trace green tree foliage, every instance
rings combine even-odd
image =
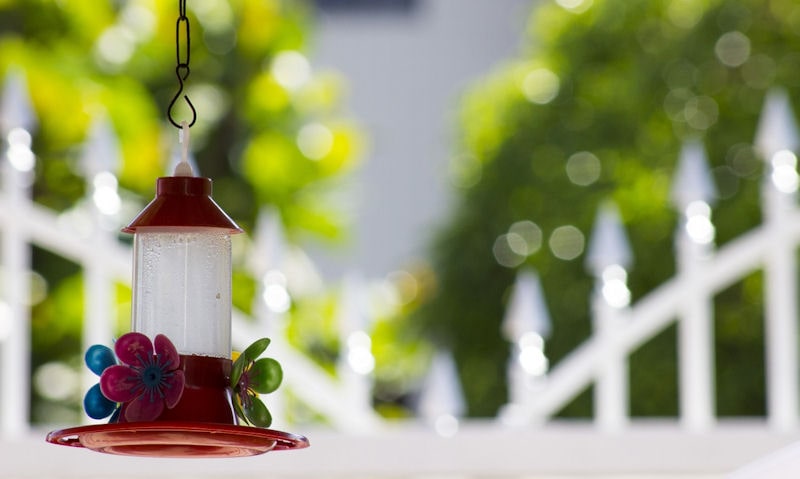
[[[289,238],[309,237],[327,241],[341,241],[345,236],[347,220],[332,197],[340,180],[357,164],[362,139],[356,126],[343,115],[340,104],[344,84],[334,72],[314,72],[301,52],[307,48],[310,7],[301,0],[207,0],[187,3],[191,34],[191,71],[185,91],[197,109],[197,123],[191,130],[192,146],[202,175],[214,178],[214,199],[250,233],[259,209],[267,205],[279,213]],[[154,0],[0,0],[0,79],[13,70],[24,72],[39,122],[32,147],[37,156],[33,199],[57,212],[67,210],[86,194],[80,162],[81,150],[92,121],[101,116],[108,117],[119,140],[122,158],[118,173],[121,187],[139,196],[141,205],[152,198],[156,177],[171,173],[167,171],[171,151],[177,146],[177,130],[166,122],[166,108],[177,91],[175,38],[178,2]],[[33,310],[34,369],[51,361],[68,361],[79,366],[82,286],[80,267],[37,248],[34,253],[34,266],[45,294]],[[244,268],[234,274],[235,303],[248,310],[254,292],[253,281]],[[34,393],[34,420],[55,421],[65,418],[52,415],[53,408],[39,408],[44,402]],[[191,118],[182,99],[174,110],[176,121]],[[120,304],[129,301],[130,291],[120,287]],[[121,330],[128,330],[128,314],[121,312]]]
[[[505,372],[509,347],[500,334],[500,324],[516,270],[531,266],[540,274],[554,325],[546,350],[555,364],[591,334],[589,299],[593,282],[584,265],[585,254],[557,256],[549,243],[556,228],[573,224],[587,240],[599,205],[610,198],[619,206],[636,258],[629,278],[634,302],[674,274],[673,238],[678,219],[669,196],[678,153],[685,139],[699,139],[705,144],[720,196],[714,210],[718,246],[760,223],[759,188],[763,168],[752,147],[758,117],[767,89],[782,86],[796,104],[800,97],[800,7],[793,0],[588,0],[581,2],[545,2],[533,12],[526,54],[479,83],[466,97],[461,116],[462,142],[453,169],[461,200],[451,221],[441,230],[433,248],[433,267],[438,277],[437,295],[420,310],[418,317],[436,339],[454,349],[472,415],[492,415],[505,400]],[[758,415],[764,413],[763,325],[760,275],[754,274],[716,296],[717,407],[721,415]],[[633,415],[674,415],[677,411],[675,332],[672,327],[637,351],[630,360]],[[542,231],[542,247],[528,256],[512,252],[502,237],[519,221],[533,221]],[[590,395],[584,394],[561,413],[570,416],[590,415]],[[596,180],[579,166],[593,163],[585,151],[600,161]]]
[[[336,74],[328,73],[313,74],[304,56],[296,54],[306,48],[307,10],[303,2],[239,0],[230,2],[216,1],[190,3],[188,13],[192,27],[191,73],[186,92],[198,109],[198,121],[191,134],[202,174],[219,179],[216,188],[230,215],[251,226],[259,205],[270,204],[279,207],[292,234],[305,231],[335,239],[343,233],[337,214],[327,209],[325,186],[352,167],[360,147],[356,128],[342,117],[338,108],[342,85]],[[36,139],[41,168],[36,173],[44,179],[36,200],[60,210],[74,201],[80,182],[69,181],[76,170],[74,150],[85,138],[90,121],[99,114],[108,114],[120,139],[124,160],[120,173],[121,186],[149,196],[155,176],[165,173],[166,159],[175,141],[175,130],[165,123],[165,110],[177,89],[175,39],[177,3],[143,1],[105,2],[7,1],[0,4],[4,15],[0,21],[0,67],[4,73],[10,67],[25,70],[41,125]],[[307,125],[322,127],[308,133],[305,151],[298,146],[298,134]],[[182,100],[175,109],[176,119],[190,118]]]

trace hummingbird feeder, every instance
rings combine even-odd
[[[47,442],[121,455],[167,457],[231,457],[257,455],[268,451],[305,448],[310,444],[304,436],[268,429],[272,417],[257,395],[274,391],[282,380],[282,370],[275,359],[258,357],[270,342],[265,338],[256,341],[233,361],[231,347],[231,235],[243,232],[212,198],[212,179],[195,176],[187,161],[189,124],[173,121],[170,104],[169,121],[180,129],[184,156],[172,176],[157,178],[155,197],[122,232],[133,233],[132,331],[119,337],[112,348],[94,344],[85,354],[86,365],[99,376],[99,383],[89,390],[83,402],[87,414],[96,420],[111,416],[108,423],[76,427],[50,432]],[[188,21],[185,15],[185,0],[181,0],[177,32],[179,90],[172,103],[180,97],[188,72]],[[187,47],[185,61],[181,61],[180,34],[183,24]],[[194,107],[184,94],[195,118]]]

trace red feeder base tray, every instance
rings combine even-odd
[[[132,456],[167,457],[238,457],[251,456],[273,451],[305,448],[310,444],[305,437],[275,430],[244,426],[206,423],[176,422],[155,422],[105,424],[77,427],[54,431],[48,434],[46,440],[54,444],[84,448],[103,453]]]

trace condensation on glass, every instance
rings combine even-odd
[[[180,353],[229,358],[231,353],[231,238],[228,230],[221,228],[192,228],[138,227],[134,240],[134,270],[132,316],[132,329],[151,337],[162,333],[171,339]]]

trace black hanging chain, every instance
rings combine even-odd
[[[179,0],[179,16],[176,23],[176,59],[178,68],[185,68],[188,77],[190,57],[190,26],[186,12],[186,0]],[[185,34],[186,44],[185,55],[182,55],[181,42],[181,26]],[[182,61],[184,57],[186,61]]]
[[[176,23],[176,65],[175,72],[178,80],[179,88],[177,92],[170,102],[167,112],[168,118],[171,124],[177,128],[182,129],[181,124],[175,121],[172,114],[173,107],[182,94],[184,87],[184,83],[187,79],[190,73],[190,27],[188,18],[186,15],[186,0],[178,0],[179,8],[179,16]],[[189,128],[195,124],[197,117],[196,111],[192,103],[186,94],[182,95],[192,112],[192,119],[188,126]],[[181,47],[182,45],[181,38],[183,33],[185,49]]]

